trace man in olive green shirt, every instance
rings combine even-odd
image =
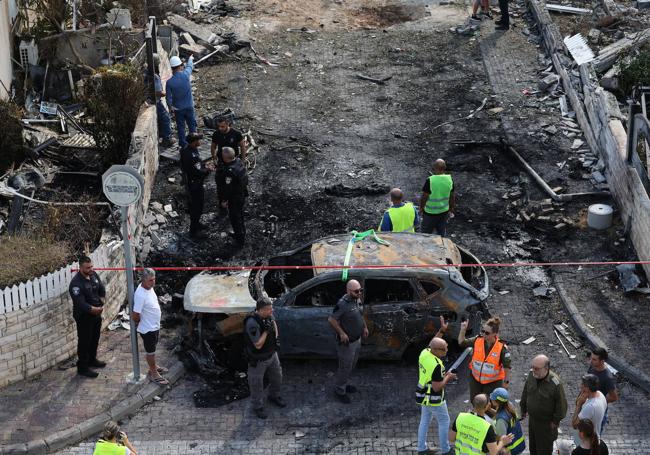
[[[553,443],[557,438],[559,424],[567,413],[567,401],[562,383],[558,375],[550,370],[550,359],[544,355],[538,355],[532,360],[531,369],[525,383],[520,402],[523,420],[528,414],[529,418],[529,449],[531,455],[552,455]]]

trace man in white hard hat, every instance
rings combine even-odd
[[[193,69],[193,56],[191,55],[185,65],[178,56],[171,57],[170,64],[173,74],[166,84],[166,98],[168,106],[175,116],[179,145],[182,149],[187,143],[186,123],[190,133],[196,133],[197,131],[190,77]]]

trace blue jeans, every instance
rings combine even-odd
[[[171,127],[171,121],[168,112],[160,99],[156,104],[157,117],[158,123],[159,133],[159,137],[166,139],[170,139],[172,134]]]
[[[605,413],[602,420],[600,432],[600,438],[602,439],[605,427],[608,422],[609,422],[608,417],[608,406],[605,411]]]
[[[433,418],[435,417],[437,421],[439,438],[440,450],[442,454],[447,453],[450,449],[450,445],[448,437],[450,425],[450,419],[446,403],[445,401],[439,406],[421,406],[421,417],[418,432],[418,442],[417,451],[424,451],[428,449],[427,442],[427,438],[428,428]]]
[[[180,148],[187,145],[185,125],[187,124],[189,132],[197,132],[197,122],[196,124],[194,109],[192,108],[185,108],[187,109],[177,110],[175,112],[176,123],[179,143]]]

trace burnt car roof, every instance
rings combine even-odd
[[[450,240],[436,235],[413,233],[378,233],[379,238],[390,244],[384,245],[375,241],[370,237],[362,241],[355,242],[348,265],[369,265],[373,266],[390,265],[450,264],[458,264],[462,262],[460,252],[456,245]],[[316,267],[339,266],[344,264],[346,253],[351,236],[347,234],[326,237],[313,242],[311,249],[312,263]],[[322,268],[313,270],[315,275],[326,273],[333,269]],[[434,268],[427,267],[426,271]],[[444,268],[450,270],[449,266]]]

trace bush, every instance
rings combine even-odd
[[[0,243],[0,255],[3,259],[4,264],[0,269],[0,289],[35,278],[47,273],[52,272],[62,267],[72,260],[69,250],[65,242],[54,242],[44,237],[16,235],[18,236],[3,237]]]
[[[18,164],[24,160],[24,155],[22,129],[20,121],[21,116],[19,108],[14,104],[8,101],[0,100],[0,131],[3,131],[0,135],[0,173],[3,173],[15,163]]]
[[[629,95],[633,88],[637,86],[646,86],[650,85],[650,51],[647,50],[642,52],[627,64],[621,64],[620,87],[625,95]]]
[[[143,74],[136,65],[117,65],[101,68],[91,77],[87,80],[84,90],[84,100],[86,104],[90,120],[87,125],[103,155],[103,163],[105,167],[115,164],[122,164],[127,160],[131,136],[139,111],[145,99],[145,90]]]

